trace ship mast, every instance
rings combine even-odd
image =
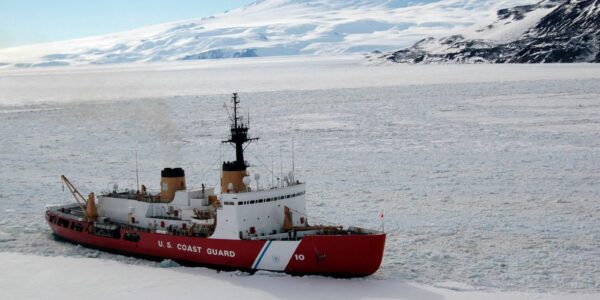
[[[239,107],[238,106],[240,102],[237,93],[233,93],[232,99],[233,105],[233,116],[230,116],[231,122],[229,139],[221,142],[224,143],[228,143],[235,147],[236,159],[233,161],[224,161],[222,167],[222,178],[221,182],[222,192],[239,192],[245,190],[246,186],[242,182],[243,177],[247,175],[246,172],[247,164],[244,159],[244,153],[245,145],[253,141],[258,140],[258,138],[249,138],[248,133],[249,128],[247,123],[246,125],[238,114]]]

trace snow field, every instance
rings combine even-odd
[[[573,295],[557,295],[526,293],[490,293],[470,290],[470,288],[448,282],[443,287],[429,287],[393,280],[388,281],[368,279],[347,280],[317,277],[292,277],[269,273],[252,276],[237,272],[221,272],[200,268],[173,267],[165,268],[128,265],[109,260],[60,257],[43,257],[10,253],[0,253],[0,274],[3,279],[0,283],[3,297],[10,299],[147,299],[187,299],[194,298],[229,299],[241,298],[246,299],[412,299],[427,300],[450,299],[574,299],[579,300],[596,299],[598,295],[591,294]]]

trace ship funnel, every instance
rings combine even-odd
[[[232,171],[224,170],[222,172],[221,185],[222,193],[236,193],[243,192],[247,190],[247,186],[244,182],[244,178],[248,176],[247,170],[236,170]]]
[[[160,198],[162,202],[169,202],[173,201],[176,191],[186,189],[185,174],[183,168],[166,168],[161,171],[161,187]]]

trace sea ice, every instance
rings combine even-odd
[[[373,228],[380,228],[379,212],[385,210],[386,250],[382,268],[367,281],[385,286],[384,298],[401,279],[427,286],[451,281],[485,291],[558,292],[596,293],[600,291],[600,155],[600,69],[599,65],[495,66],[368,66],[342,59],[309,62],[274,60],[261,68],[258,60],[235,65],[230,62],[215,63],[57,69],[40,71],[0,71],[0,162],[0,233],[0,251],[59,257],[40,260],[53,266],[65,256],[99,257],[83,265],[98,263],[102,270],[127,268],[119,263],[146,266],[155,273],[159,263],[96,251],[55,240],[44,220],[44,205],[72,202],[69,193],[62,190],[59,175],[66,174],[82,192],[107,190],[117,181],[122,188],[135,186],[135,151],[139,157],[140,182],[157,188],[162,167],[185,167],[189,187],[219,184],[218,162],[233,154],[219,142],[226,136],[228,120],[222,106],[232,91],[240,92],[243,109],[250,109],[252,135],[262,138],[247,149],[253,172],[261,173],[265,185],[272,180],[271,163],[278,174],[281,148],[283,171],[291,170],[291,142],[294,138],[296,174],[308,183],[307,197],[311,223],[329,222]],[[261,281],[268,274],[257,274],[244,287]],[[23,256],[22,260],[33,267],[39,258]],[[402,284],[402,293],[410,293],[412,284]],[[313,284],[317,279],[299,279],[300,284]],[[281,77],[266,75],[276,70]],[[336,280],[343,288],[351,284]],[[68,260],[70,267],[80,262]],[[12,254],[2,254],[5,261]]]

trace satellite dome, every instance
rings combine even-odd
[[[248,176],[244,176],[242,180],[245,185],[248,186],[250,184],[251,180],[252,179]]]

